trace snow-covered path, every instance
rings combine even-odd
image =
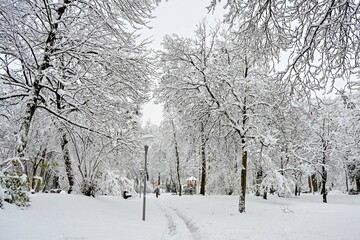
[[[191,219],[183,214],[180,209],[170,207],[162,200],[159,199],[155,204],[161,209],[167,220],[167,227],[168,231],[162,235],[162,239],[166,239],[177,240],[184,239],[201,240],[201,234],[198,227],[196,225]]]
[[[0,209],[0,240],[120,240],[124,239],[129,240],[234,240],[242,239],[259,240],[317,240],[321,239],[332,240],[356,240],[360,234],[360,195],[352,196],[340,194],[328,196],[329,204],[322,204],[320,195],[304,195],[299,198],[286,199],[271,195],[267,201],[249,195],[247,199],[247,214],[238,214],[237,209],[238,196],[178,196],[163,194],[157,199],[152,193],[147,196],[146,221],[142,221],[142,199],[137,197],[125,200],[118,197],[101,196],[96,198],[92,198],[73,194],[38,194],[32,196],[32,207],[23,210],[5,203],[5,209]]]

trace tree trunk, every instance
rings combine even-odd
[[[239,203],[239,212],[241,213],[245,212],[245,204],[246,190],[247,182],[246,184],[247,176],[247,153],[248,155],[246,148],[246,127],[248,118],[247,115],[247,100],[246,95],[245,95],[244,100],[244,103],[242,111],[242,126],[244,133],[241,133],[239,130],[238,132],[240,136],[242,145],[242,162],[241,177],[241,181],[240,183],[241,187]],[[248,69],[246,66],[245,73],[245,78],[247,77],[247,73]],[[246,90],[245,89],[245,93],[246,94]]]
[[[317,187],[318,187],[317,185],[316,174],[313,174],[309,176],[308,179],[309,186],[311,194],[312,193],[314,193],[318,191]]]
[[[40,172],[38,176],[39,176],[42,178],[42,182],[45,184],[44,172],[45,172],[47,166],[44,166],[47,151],[46,147],[44,150],[40,151],[39,156],[40,154],[40,159],[36,159],[35,161],[39,160],[38,161],[33,169],[33,173],[32,177],[31,188],[35,190],[35,192],[39,192],[41,187],[41,181],[35,181],[35,178],[38,167],[40,166]]]
[[[182,194],[181,178],[180,177],[180,162],[179,155],[178,151],[177,144],[175,144],[176,160],[177,177],[178,182],[179,194],[180,197]]]
[[[171,121],[173,129],[174,145],[175,149],[176,163],[177,176],[179,192],[179,196],[183,195],[182,194],[182,189],[180,175],[180,160],[179,156],[178,147],[176,136],[175,127],[173,121]]]
[[[322,166],[322,184],[321,193],[323,197],[323,202],[326,203],[327,203],[327,193],[326,186],[327,176],[327,172],[324,166]]]
[[[357,192],[360,192],[360,178],[356,178],[355,182],[356,180],[356,184]]]
[[[50,56],[54,50],[52,47],[54,46],[56,40],[56,36],[55,34],[58,28],[60,20],[64,13],[66,8],[66,4],[57,9],[56,23],[51,25],[51,29],[48,33],[44,50],[43,55],[42,63],[37,70],[38,71],[32,86],[32,94],[26,105],[25,116],[23,117],[18,136],[18,142],[16,148],[17,153],[20,158],[24,158],[24,152],[26,148],[28,141],[28,135],[30,127],[37,105],[40,93],[40,88],[41,90],[40,84],[43,78],[43,71],[50,67]],[[69,0],[65,0],[64,3],[68,4],[72,2]]]
[[[71,163],[70,155],[68,147],[68,142],[66,133],[62,133],[61,140],[61,147],[63,155],[64,162],[65,164],[65,168],[69,184],[68,194],[70,194],[72,192],[74,183],[74,178],[73,171]],[[62,128],[61,131],[59,132],[62,132]]]
[[[204,134],[204,125],[205,124],[201,123],[201,182],[200,193],[201,195],[205,195],[206,177],[206,148],[205,150],[206,140]]]
[[[22,121],[18,135],[18,142],[16,148],[17,154],[19,158],[23,158],[24,156],[24,152],[26,148],[28,141],[28,135],[30,128],[31,123],[36,110],[40,89],[38,85],[38,81],[35,81],[33,87],[32,93],[32,97],[29,99],[26,105],[25,115],[22,119]]]
[[[328,141],[326,139],[322,138],[323,153],[322,160],[322,170],[321,174],[322,178],[321,183],[321,193],[323,196],[323,202],[326,203],[327,203],[327,192],[326,188],[327,176],[327,172],[325,168],[326,160],[326,153],[328,145]],[[323,122],[323,128],[325,131],[325,119]]]
[[[349,188],[348,177],[348,172],[346,168],[345,170],[345,177],[346,191],[349,192]]]
[[[259,162],[259,165],[255,165],[255,170],[256,168],[255,173],[256,171],[255,176],[256,193],[255,194],[256,196],[260,196],[261,195],[261,191],[260,187],[263,179],[263,173],[261,164]]]
[[[241,213],[245,212],[245,203],[246,189],[246,185],[247,167],[247,151],[244,151],[242,157],[242,162],[241,179],[241,188],[239,204],[239,212]]]

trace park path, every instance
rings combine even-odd
[[[167,222],[167,228],[163,234],[162,237],[163,240],[178,240],[182,239],[197,240],[201,240],[201,233],[197,225],[187,216],[179,209],[173,207],[166,204],[166,202],[159,198],[159,201],[156,201],[156,205],[159,207],[166,218]]]

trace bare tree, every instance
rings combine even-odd
[[[333,1],[324,0],[318,1],[272,1],[268,0],[234,1],[226,0],[224,6],[229,10],[223,21],[230,23],[233,29],[241,39],[247,39],[243,36],[258,35],[253,41],[255,49],[267,52],[271,60],[278,61],[286,52],[288,56],[286,69],[279,71],[281,78],[291,93],[309,94],[310,91],[319,90],[331,91],[335,87],[335,83],[340,77],[349,80],[349,76],[355,72],[359,72],[359,44],[360,40],[358,32],[360,28],[359,14],[360,10],[360,2],[355,0]],[[208,10],[213,11],[220,1],[211,0]]]
[[[114,1],[80,1],[74,0],[54,1],[0,1],[0,29],[1,33],[0,54],[0,75],[1,83],[0,101],[9,106],[20,102],[23,112],[17,135],[16,155],[22,160],[26,155],[26,149],[29,144],[29,136],[35,115],[39,113],[55,117],[53,122],[57,122],[59,139],[71,191],[74,181],[71,154],[69,150],[70,140],[68,133],[65,129],[67,124],[101,135],[109,139],[118,137],[120,142],[132,146],[136,137],[132,132],[138,128],[135,124],[140,104],[146,100],[150,82],[151,66],[145,44],[136,42],[136,35],[126,27],[140,28],[150,19],[154,1],[148,0],[138,0],[134,2]]]

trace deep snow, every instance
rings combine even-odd
[[[125,200],[118,197],[103,196],[92,198],[79,195],[55,194],[36,194],[31,196],[31,207],[23,210],[12,205],[5,204],[4,209],[0,209],[0,240],[69,240],[82,239],[91,240],[100,239],[104,240],[121,239],[147,240],[156,239],[204,239],[229,240],[234,239],[269,240],[317,240],[321,239],[332,240],[347,240],[358,239],[360,235],[360,195],[354,196],[342,194],[329,194],[328,203],[324,204],[320,195],[303,195],[298,198],[281,198],[271,195],[267,201],[250,195],[247,198],[247,211],[244,215],[237,212],[238,196],[179,196],[163,194],[157,199],[151,193],[147,198],[146,221],[142,221],[142,198],[137,197]]]

